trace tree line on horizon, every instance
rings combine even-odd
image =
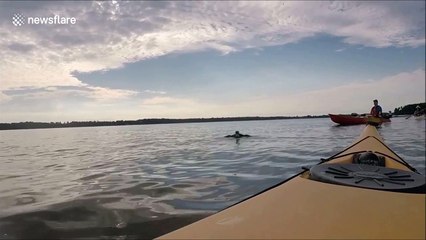
[[[54,128],[82,127],[107,126],[134,125],[153,124],[187,123],[204,122],[213,122],[236,121],[268,120],[290,119],[297,118],[321,118],[328,117],[327,115],[323,115],[317,116],[308,115],[306,116],[291,116],[257,117],[232,117],[210,118],[198,118],[178,119],[158,118],[131,120],[103,121],[82,121],[60,122],[32,122],[32,121],[13,123],[0,123],[0,130],[25,129]]]
[[[298,118],[325,118],[329,115],[318,115],[316,116],[308,115],[306,116],[285,116],[263,117],[255,116],[257,117],[232,117],[210,118],[198,118],[178,119],[160,118],[156,118],[133,120],[102,121],[82,121],[60,122],[35,122],[31,121],[12,123],[0,123],[0,130],[25,129],[54,128],[83,127],[106,126],[134,125],[153,124],[187,123],[204,122],[212,122],[235,121],[269,120],[289,119]],[[410,115],[414,113],[417,105],[422,109],[426,110],[426,102],[422,103],[409,104],[394,109],[393,115]]]
[[[415,111],[417,106],[420,106],[420,110],[421,109],[425,110],[426,108],[426,102],[421,103],[411,104],[410,104],[396,108],[394,110],[393,114],[396,115],[410,115],[414,114]]]

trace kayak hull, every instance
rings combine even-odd
[[[341,125],[352,125],[367,124],[372,117],[364,116],[356,116],[340,114],[329,114],[330,119],[334,122]],[[391,120],[387,118],[374,118],[378,124],[379,124],[387,122],[391,122]]]
[[[425,196],[424,191],[419,193],[386,191],[381,190],[347,186],[315,181],[310,178],[312,168],[300,173],[267,190],[197,222],[160,237],[160,239],[313,239],[425,239]],[[403,162],[401,158],[384,144],[375,127],[367,126],[360,137],[355,143],[343,151],[335,155],[327,161],[316,166],[351,163],[353,154],[360,151],[374,151],[386,155],[385,159],[386,169],[412,172],[411,167]]]
[[[301,177],[296,178],[281,186],[268,191],[268,194],[262,194],[221,212],[175,232],[164,236],[160,239],[313,239],[361,239],[365,238],[374,239],[424,239],[424,232],[421,227],[425,222],[424,214],[425,210],[424,206],[425,198],[420,195],[402,195],[389,192],[379,193],[374,193],[370,190],[362,189],[353,189],[341,186],[332,187],[328,184],[308,180]],[[408,201],[411,205],[404,205]],[[400,206],[406,208],[401,211]]]

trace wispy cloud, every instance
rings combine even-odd
[[[169,96],[167,97],[156,97],[143,100],[138,107],[141,116],[147,118],[151,117],[155,118],[162,117],[168,118],[172,117],[177,118],[204,117],[208,117],[223,116],[224,107],[219,104],[208,102],[202,101],[201,99],[176,97]]]
[[[69,97],[76,97],[89,99],[93,99],[97,101],[110,101],[121,100],[129,98],[138,94],[137,91],[118,89],[113,89],[100,87],[86,86],[76,86],[72,87],[58,86],[53,87],[35,88],[20,88],[13,90],[7,91],[9,95],[4,95],[6,100],[18,99],[35,100],[46,100],[50,99],[50,100],[54,101]]]
[[[158,94],[163,95],[168,93],[164,91],[162,91],[148,90],[144,90],[145,93],[154,94]]]
[[[155,97],[147,99],[146,99],[142,101],[142,105],[185,105],[191,105],[195,103],[193,100],[185,98],[166,97]]]
[[[5,94],[3,94],[0,90],[0,103],[4,103],[12,99],[11,98],[11,97]]]
[[[89,97],[99,101],[109,101],[123,99],[130,98],[128,97],[134,96],[139,93],[137,91],[127,90],[118,89],[114,89],[99,87],[90,87],[89,85],[88,89],[90,90],[88,96]]]

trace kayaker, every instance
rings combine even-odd
[[[416,116],[420,116],[424,114],[424,110],[422,109],[421,108],[418,104],[416,107],[415,113],[414,111],[413,115]]]
[[[250,135],[244,134],[239,133],[239,131],[237,131],[232,135],[228,135],[224,137],[228,137],[239,138],[244,137],[251,137]]]
[[[381,117],[382,115],[382,109],[380,105],[378,105],[378,100],[377,99],[373,100],[373,102],[374,106],[371,109],[370,114],[375,117]]]

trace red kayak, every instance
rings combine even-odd
[[[333,114],[329,114],[329,116],[332,121],[341,125],[350,125],[365,124],[370,121],[371,121],[372,116],[363,115],[365,116],[357,115]],[[380,124],[384,122],[390,122],[390,119],[386,118],[375,118],[375,122],[377,121],[378,124]]]

